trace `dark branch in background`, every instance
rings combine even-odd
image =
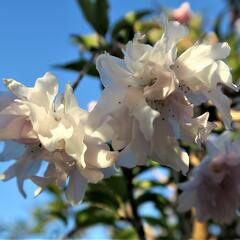
[[[134,199],[134,194],[133,196],[134,191],[134,187],[132,183],[133,178],[132,169],[122,168],[122,171],[124,176],[127,183],[127,187],[129,202],[131,206],[133,216],[132,217],[131,221],[130,221],[134,229],[136,229],[137,234],[139,239],[141,240],[145,240],[146,238],[144,230],[142,221],[138,213],[137,209],[137,205]]]
[[[84,66],[80,72],[78,77],[72,85],[73,91],[75,91],[83,77],[87,74],[92,64],[93,64],[96,57],[98,53],[99,52],[95,52],[93,53],[92,54],[92,55],[90,59]]]
[[[75,237],[80,230],[79,228],[75,227],[71,230],[65,235],[61,238],[59,239],[62,240],[71,239]]]
[[[231,16],[231,26],[234,26],[234,24],[236,21],[240,16],[240,4],[239,0],[228,0],[230,6]]]

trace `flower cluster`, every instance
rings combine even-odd
[[[63,94],[58,94],[58,84],[56,79],[50,72],[37,80],[34,88],[28,88],[13,80],[5,80],[6,85],[11,93],[0,93],[0,139],[6,141],[4,150],[0,156],[1,161],[15,159],[16,163],[8,168],[1,176],[3,181],[16,177],[20,192],[25,196],[23,188],[24,180],[29,179],[39,186],[36,195],[50,184],[56,184],[60,187],[65,187],[67,200],[73,204],[81,202],[88,182],[95,183],[104,178],[113,174],[116,167],[133,167],[137,165],[147,165],[149,159],[153,160],[186,174],[188,170],[189,156],[180,146],[181,141],[198,144],[204,142],[215,124],[208,122],[209,113],[205,113],[199,116],[195,116],[194,107],[208,101],[212,102],[219,110],[226,128],[231,129],[230,101],[222,92],[221,88],[223,84],[234,90],[238,90],[237,86],[233,84],[229,68],[222,60],[228,56],[230,49],[227,43],[218,43],[211,45],[204,43],[198,43],[191,47],[179,56],[177,54],[177,44],[188,32],[187,27],[175,21],[168,22],[165,18],[161,22],[164,28],[162,38],[153,46],[143,43],[144,37],[140,33],[136,34],[133,40],[128,42],[123,51],[123,60],[105,53],[99,56],[96,63],[100,78],[105,88],[98,103],[89,114],[78,106],[69,84]],[[43,176],[38,176],[39,169],[43,163],[47,163],[47,168]],[[114,150],[110,151],[109,142]]]
[[[89,113],[78,107],[76,100],[72,92],[71,86],[67,84],[64,94],[58,96],[58,84],[56,78],[51,73],[46,73],[42,78],[38,78],[34,87],[30,88],[22,85],[14,80],[5,80],[6,85],[11,93],[2,93],[0,105],[0,136],[1,140],[5,140],[5,147],[0,156],[0,161],[5,161],[14,159],[17,161],[5,171],[1,176],[1,180],[6,181],[16,176],[19,189],[23,196],[26,196],[23,187],[24,180],[30,179],[39,186],[35,193],[36,196],[46,187],[50,184],[56,184],[60,187],[64,187],[67,181],[66,192],[66,197],[71,204],[76,204],[82,200],[88,182],[95,183],[102,179],[106,175],[114,169],[114,162],[117,156],[117,153],[109,151],[109,147],[104,142],[104,136],[99,129],[90,135],[86,133],[86,126]],[[37,174],[43,162],[47,162],[47,168],[43,176],[38,176]]]
[[[144,36],[136,34],[135,38],[125,46],[123,59],[117,58],[106,53],[99,56],[97,63],[97,68],[100,74],[101,80],[105,88],[99,103],[90,115],[89,120],[90,126],[94,131],[104,122],[108,123],[114,133],[112,140],[113,149],[121,151],[117,164],[121,166],[130,167],[147,164],[149,158],[177,170],[181,170],[184,174],[188,171],[189,157],[179,146],[179,140],[195,143],[204,142],[209,132],[213,129],[214,125],[208,122],[209,113],[194,117],[194,107],[210,100],[218,109],[222,115],[223,120],[227,128],[231,128],[230,101],[221,91],[220,83],[238,91],[237,86],[232,83],[231,74],[229,68],[222,60],[229,54],[230,48],[227,43],[218,43],[214,45],[203,44],[196,44],[177,57],[176,43],[188,33],[188,29],[178,22],[168,22],[163,18],[164,32],[161,39],[153,46],[141,42]]]

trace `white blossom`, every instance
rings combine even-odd
[[[37,79],[35,86],[33,88],[29,88],[13,80],[5,80],[5,83],[10,91],[10,95],[4,92],[0,96],[2,99],[0,109],[0,140],[6,140],[6,146],[0,157],[1,161],[15,159],[16,163],[8,168],[1,176],[1,180],[6,180],[16,177],[19,189],[23,196],[26,196],[22,186],[25,179],[30,179],[41,187],[36,191],[36,196],[49,184],[54,183],[63,188],[67,181],[66,195],[70,203],[75,204],[81,201],[85,191],[88,182],[95,183],[104,178],[104,172],[113,170],[117,154],[109,151],[109,147],[104,143],[105,139],[103,133],[99,131],[95,131],[91,135],[86,133],[86,129],[88,118],[88,112],[78,107],[77,102],[72,92],[71,86],[67,84],[64,94],[58,95],[58,84],[56,78],[51,73],[47,73],[41,78]],[[48,165],[47,169],[43,177],[37,175],[43,161],[46,161]]]
[[[236,90],[238,88],[231,82],[231,75],[227,65],[220,60],[228,55],[230,49],[226,43],[211,46],[204,44],[195,45],[177,58],[176,43],[189,32],[186,27],[177,22],[168,22],[164,21],[165,30],[161,39],[153,46],[141,43],[143,37],[137,33],[133,41],[127,42],[123,59],[112,56],[107,53],[100,55],[97,60],[97,68],[100,74],[101,80],[105,88],[101,100],[90,115],[90,128],[95,129],[105,121],[109,122],[113,130],[113,145],[117,146],[115,139],[121,140],[121,145],[114,149],[124,149],[122,155],[126,151],[138,156],[134,164],[147,163],[146,156],[175,169],[186,172],[188,165],[188,156],[179,148],[178,139],[198,143],[204,141],[214,125],[208,122],[208,112],[196,118],[193,113],[193,104],[198,105],[203,101],[211,100],[221,112],[226,126],[230,127],[231,123],[230,112],[230,104],[228,98],[222,94],[218,83],[222,83]]]

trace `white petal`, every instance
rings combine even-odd
[[[187,153],[181,150],[181,149],[176,138],[174,130],[168,121],[161,121],[161,119],[157,119],[154,129],[155,129],[152,141],[152,154],[153,160],[154,160],[177,171],[181,171],[184,175],[188,172],[189,164],[189,158]]]
[[[1,92],[0,90],[0,111],[1,111],[14,101],[15,98],[14,95],[8,92]]]
[[[194,77],[201,80],[203,83],[206,82],[206,84],[211,85],[216,84],[216,80],[207,79],[206,81],[204,78],[204,74],[210,78],[214,74],[218,67],[217,60],[223,59],[227,57],[229,53],[230,49],[227,43],[218,43],[214,45],[201,44],[193,46],[184,52],[177,60],[173,67],[173,71],[174,70],[178,78],[184,81],[188,78],[192,78]],[[221,64],[220,69],[224,67]],[[196,76],[196,74],[200,74],[200,76]]]
[[[92,183],[96,183],[103,179],[104,177],[104,176],[103,172],[96,168],[86,168],[85,169],[81,169],[80,168],[81,174],[87,181],[88,182]]]
[[[107,144],[96,144],[96,142],[87,141],[86,143],[87,149],[84,156],[86,164],[90,166],[93,166],[99,168],[105,168],[109,167],[113,165],[117,157],[117,152],[110,152],[109,147],[108,148]]]
[[[73,90],[70,84],[67,84],[65,89],[64,96],[64,104],[65,112],[68,113],[73,108],[78,108],[78,104],[76,99],[74,95],[73,94]]]
[[[218,77],[217,81],[219,84],[219,82],[223,84],[236,91],[240,90],[239,89],[239,87],[237,85],[233,84],[232,80],[232,76],[229,68],[223,61],[217,61],[218,67],[217,71]]]
[[[188,30],[185,26],[180,24],[179,22],[175,21],[168,22],[166,18],[164,19],[163,20],[164,32],[162,37],[155,45],[153,49],[153,55],[157,55],[152,58],[156,60],[158,59],[161,63],[162,62],[161,58],[165,58],[166,61],[167,59],[167,65],[171,65],[174,61],[176,58],[176,45],[179,40],[188,34]]]
[[[163,70],[161,74],[158,74],[158,78],[154,84],[150,86],[146,86],[144,89],[144,96],[149,99],[164,99],[168,96],[177,88],[178,82],[174,75],[170,72],[163,72]]]
[[[113,85],[117,85],[121,86],[122,85],[126,85],[126,86],[132,83],[131,79],[131,75],[129,71],[128,71],[124,62],[122,59],[112,56],[107,53],[103,54],[102,54],[97,58],[96,63],[96,67],[100,75],[101,80],[104,86],[106,87],[110,87]]]
[[[126,50],[124,52],[124,61],[125,61],[127,66],[132,73],[139,71],[142,71],[141,67],[142,69],[144,62],[144,61],[148,59],[148,55],[149,55],[152,48],[153,47],[147,44],[140,43],[139,34],[137,33],[134,38],[133,41],[129,41],[126,46]]]
[[[86,189],[87,187],[87,183],[85,179],[81,176],[80,172],[76,167],[76,169],[72,171],[66,191],[65,190],[66,197],[68,201],[72,206],[81,202],[85,194]]]
[[[16,159],[22,155],[25,149],[23,144],[20,144],[14,141],[5,141],[4,144],[4,148],[2,152],[0,154],[0,161],[6,161]]]
[[[180,122],[181,128],[181,137],[182,141],[183,139],[190,142],[201,143],[205,141],[208,135],[215,126],[213,123],[208,123],[209,113],[207,112],[202,115],[196,118],[191,118],[189,119],[185,122],[184,123]]]
[[[49,73],[47,73],[42,77],[37,79],[34,88],[29,88],[16,81],[12,79],[7,79],[6,78],[5,83],[10,91],[21,100],[27,100],[32,102],[47,109],[51,109],[53,102],[58,90],[58,84],[55,76]]]
[[[122,108],[123,104],[123,101],[126,93],[126,89],[124,88],[106,88],[102,93],[101,99],[100,99],[98,103],[95,107],[92,112],[90,112],[88,120],[88,125],[89,131],[92,130],[92,132],[94,131],[102,125],[102,123],[108,119],[110,114],[111,114],[117,111]]]
[[[225,126],[227,129],[231,129],[232,128],[231,123],[232,123],[232,119],[230,113],[230,108],[231,102],[229,98],[225,95],[223,93],[221,90],[221,87],[216,87],[218,88],[211,90],[213,91],[207,92],[207,91],[203,93],[207,96],[207,97],[216,107],[220,113]]]
[[[67,139],[65,139],[65,150],[67,154],[77,160],[79,164],[83,167],[86,167],[85,159],[84,158],[84,154],[87,148],[84,142],[83,143],[84,137],[84,130],[80,123],[78,126],[74,125],[73,126],[74,130],[72,133],[71,137]]]
[[[149,142],[147,142],[143,135],[143,134],[139,128],[139,123],[135,120],[132,127],[132,132],[131,139],[128,145],[120,152],[119,157],[117,161],[117,166],[121,166],[129,168],[135,167],[137,165],[147,165],[148,161],[148,157],[150,156],[150,151],[151,151]]]
[[[34,194],[35,198],[36,197],[41,194],[44,189],[54,182],[55,178],[56,177],[44,177],[34,176],[30,178],[35,184],[39,186],[35,191]]]
[[[129,88],[128,94],[126,97],[126,102],[128,103],[128,107],[130,112],[130,115],[134,116],[138,121],[139,125],[140,128],[143,133],[146,140],[150,140],[153,134],[154,129],[153,127],[153,123],[155,119],[156,118],[160,115],[158,111],[153,110],[147,103],[142,93],[136,89],[131,88],[130,90]]]
[[[195,192],[186,191],[181,194],[180,195],[178,201],[178,205],[177,210],[180,212],[185,212],[189,210],[194,206],[195,200]]]

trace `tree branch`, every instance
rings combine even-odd
[[[94,61],[95,57],[96,57],[98,52],[94,52],[93,54],[92,52],[92,55],[90,59],[84,66],[80,72],[78,77],[72,85],[73,91],[75,91],[83,77],[87,74],[90,68]]]
[[[145,240],[146,238],[144,230],[142,221],[138,213],[136,204],[133,193],[134,191],[134,187],[132,183],[133,178],[132,169],[122,168],[123,174],[124,175],[127,182],[128,197],[132,210],[133,217],[131,219],[131,223],[133,227],[134,228],[135,228],[139,239],[141,240]]]

